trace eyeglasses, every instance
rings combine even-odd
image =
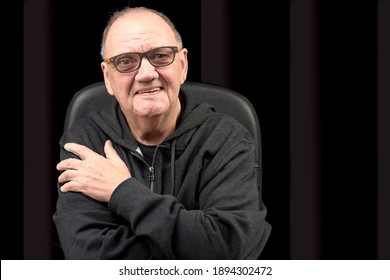
[[[123,73],[127,73],[132,72],[140,68],[142,59],[144,57],[146,57],[150,64],[156,67],[162,67],[170,65],[174,61],[176,52],[178,52],[178,48],[171,46],[166,46],[162,47],[156,48],[143,53],[139,52],[132,52],[120,54],[116,56],[109,58],[103,59],[107,63],[112,63],[119,72]]]

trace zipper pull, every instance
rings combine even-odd
[[[153,190],[155,177],[154,174],[154,167],[152,166],[150,167],[149,168],[149,176],[150,188],[152,192]]]

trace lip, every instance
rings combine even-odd
[[[152,88],[141,89],[137,91],[137,94],[146,94],[150,93],[151,94],[159,91],[162,90],[162,87],[150,87]]]

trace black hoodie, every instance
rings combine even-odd
[[[76,156],[63,148],[65,143],[73,142],[85,145],[103,156],[104,142],[110,138],[115,149],[128,166],[132,176],[117,187],[108,203],[98,202],[80,193],[71,192],[63,193],[58,189],[58,197],[56,211],[53,217],[57,230],[60,243],[66,259],[258,259],[270,234],[271,226],[265,220],[267,211],[259,197],[256,180],[255,159],[255,144],[249,132],[235,120],[225,115],[217,113],[209,104],[197,104],[189,97],[184,98],[180,93],[182,112],[175,131],[156,147],[151,165],[145,161],[137,143],[132,136],[125,119],[116,100],[103,110],[93,113],[87,118],[81,120],[62,136],[60,143],[60,160]]]

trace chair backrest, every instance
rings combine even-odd
[[[190,94],[194,96],[200,101],[206,102],[214,105],[216,111],[229,115],[237,120],[249,130],[257,144],[255,158],[257,166],[258,184],[259,191],[261,197],[262,191],[262,149],[260,125],[256,112],[252,104],[246,97],[235,91],[216,85],[208,83],[186,81],[182,86],[183,94]],[[73,97],[68,106],[64,126],[64,130],[70,128],[74,122],[83,117],[87,116],[90,112],[101,108],[111,101],[114,97],[108,94],[104,82],[98,82],[87,86],[78,91]]]

